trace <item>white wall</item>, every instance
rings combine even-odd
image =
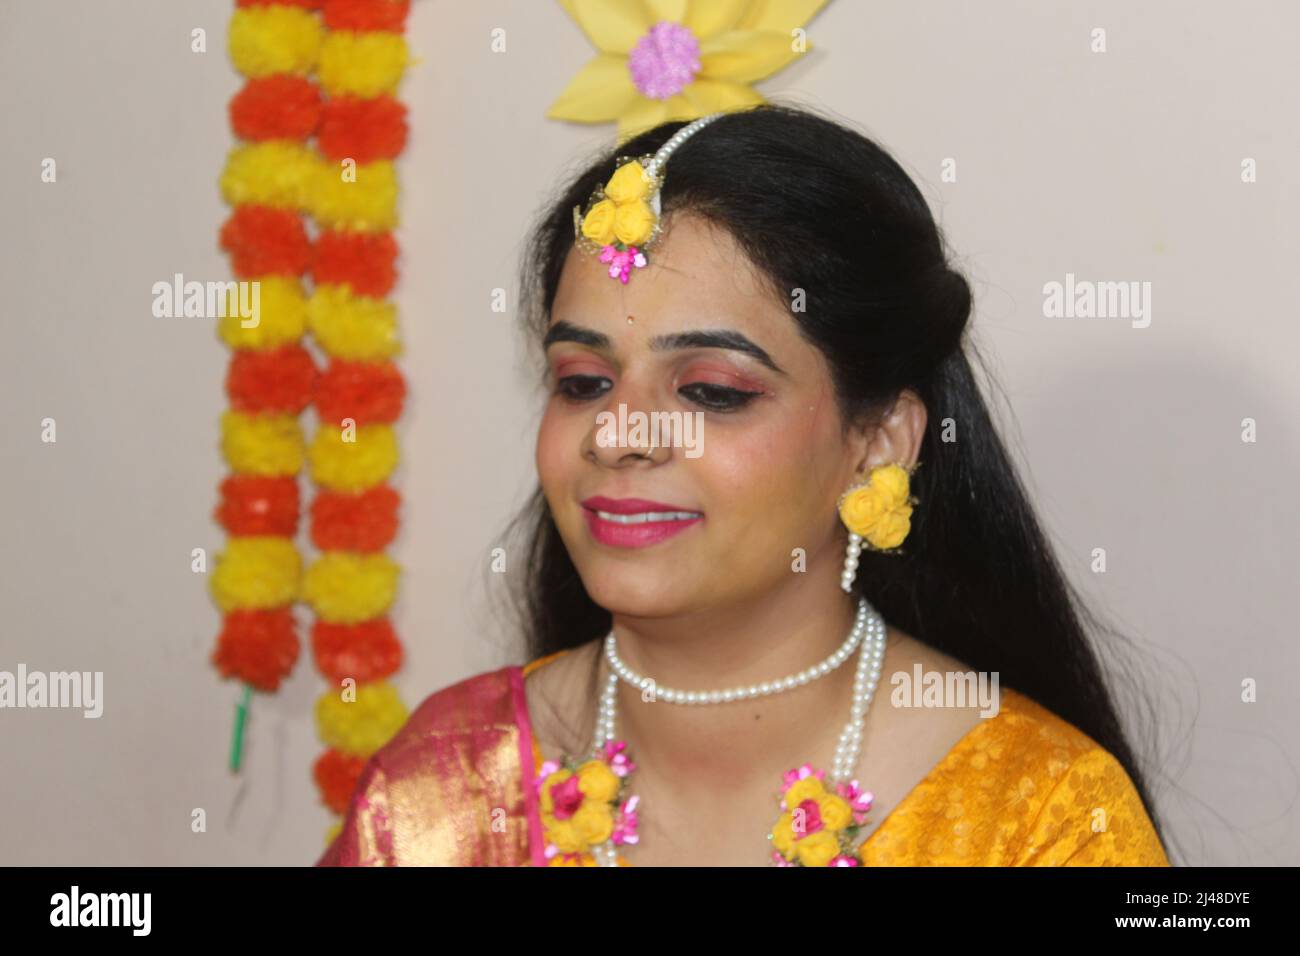
[[[1294,625],[1297,447],[1299,197],[1292,46],[1300,18],[1295,4],[835,1],[810,25],[813,55],[758,87],[770,95],[831,109],[877,138],[921,181],[977,289],[976,339],[994,355],[1015,416],[1009,435],[1070,574],[1122,630],[1149,643],[1169,694],[1162,722],[1180,786],[1162,806],[1193,862],[1300,864],[1296,808],[1299,708]],[[220,549],[225,536],[210,518],[223,468],[216,441],[227,355],[209,320],[152,318],[150,286],[177,273],[204,280],[230,277],[215,235],[228,214],[215,185],[231,140],[225,106],[240,84],[224,53],[230,0],[9,0],[0,6],[0,209],[0,274],[6,299],[0,365],[3,494],[0,498],[0,669],[104,671],[105,715],[91,721],[72,711],[0,710],[0,864],[300,864],[317,857],[330,816],[317,802],[309,766],[319,751],[310,710],[322,686],[308,649],[282,692],[255,701],[246,773],[236,780],[224,769],[236,689],[206,665],[220,619],[190,561],[191,548]],[[418,56],[400,96],[412,107],[413,138],[401,160],[404,270],[398,289],[411,398],[402,421],[404,526],[392,553],[406,568],[394,619],[410,657],[397,681],[410,705],[450,682],[519,657],[486,605],[482,566],[490,542],[531,487],[535,394],[518,373],[513,321],[488,309],[492,288],[514,288],[521,232],[562,171],[612,136],[612,127],[573,127],[544,119],[544,110],[592,51],[574,23],[552,2],[418,0],[407,33]],[[1070,272],[1087,279],[1151,281],[1152,324],[1043,318],[1041,286]],[[507,28],[508,53],[489,53],[488,30]],[[1089,53],[1090,28],[1107,29],[1109,53]],[[189,52],[192,28],[207,28],[210,53]],[[1107,549],[1109,573],[1089,573],[1092,548]],[[1259,680],[1259,703],[1239,702],[1242,679]],[[57,158],[58,184],[40,183],[39,162]],[[1240,183],[1242,158],[1257,159],[1259,182]],[[944,158],[958,160],[958,183],[939,182]],[[39,441],[43,418],[57,419],[57,444]],[[208,833],[190,832],[194,807],[207,809]],[[1244,417],[1258,421],[1258,443],[1239,440]]]

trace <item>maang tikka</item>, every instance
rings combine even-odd
[[[859,557],[864,544],[871,550],[886,553],[899,553],[899,547],[910,531],[913,506],[920,501],[910,494],[910,471],[899,464],[891,463],[872,468],[869,478],[852,487],[840,497],[838,505],[841,520],[849,531],[844,567],[841,578],[841,589],[851,594],[859,562]]]
[[[614,175],[589,198],[586,211],[575,205],[573,212],[576,245],[584,251],[599,254],[600,261],[608,263],[608,275],[626,284],[633,268],[643,268],[647,263],[646,250],[654,245],[662,234],[661,220],[662,208],[660,194],[664,183],[666,163],[674,151],[688,138],[701,128],[724,114],[720,112],[707,115],[688,123],[671,136],[655,153],[635,158],[617,156]]]

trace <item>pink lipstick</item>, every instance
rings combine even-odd
[[[676,535],[703,520],[703,513],[675,505],[635,498],[613,499],[600,496],[594,496],[581,502],[591,535],[600,543],[615,547],[630,548],[646,547]]]

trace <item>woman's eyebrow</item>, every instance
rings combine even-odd
[[[700,348],[709,348],[739,351],[752,357],[771,370],[783,375],[787,374],[772,359],[766,351],[740,332],[733,330],[698,330],[656,336],[651,342],[651,350],[660,351]],[[545,334],[542,345],[544,350],[552,344],[559,342],[571,342],[607,352],[611,347],[610,339],[604,334],[561,320],[554,323]]]
[[[560,320],[554,323],[548,330],[543,339],[542,346],[544,350],[552,344],[564,341],[571,342],[602,350],[609,350],[611,346],[609,338],[603,334],[592,330],[574,325],[564,320]]]
[[[664,350],[702,348],[724,349],[738,351],[751,356],[767,368],[782,375],[786,374],[772,359],[766,351],[739,331],[722,329],[720,330],[704,330],[676,333],[659,336],[652,340],[651,345],[652,350]]]

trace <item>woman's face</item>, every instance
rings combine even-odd
[[[792,311],[796,290],[783,302],[768,290],[729,233],[690,213],[665,219],[666,230],[645,268],[634,270],[626,286],[611,277],[597,257],[573,250],[563,268],[546,340],[549,394],[535,452],[541,484],[562,538],[592,600],[612,613],[643,617],[675,616],[753,600],[793,581],[801,548],[807,573],[827,574],[836,587],[843,553],[836,500],[851,484],[865,446],[844,434],[825,358],[799,335]],[[655,413],[672,413],[692,430],[660,431],[658,448],[633,428],[640,412],[649,423]],[[619,435],[620,404],[627,427]]]

